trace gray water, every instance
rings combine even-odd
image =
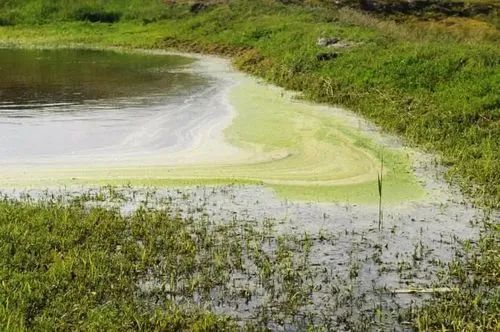
[[[59,190],[3,191],[9,197],[68,202],[83,195],[87,207],[100,206],[120,211],[123,215],[133,214],[139,209],[151,209],[203,223],[209,226],[237,224],[242,228],[251,227],[255,231],[273,229],[261,239],[262,250],[272,256],[276,249],[277,237],[308,237],[311,241],[308,272],[312,277],[301,286],[310,289],[306,304],[302,303],[298,311],[292,314],[280,309],[281,294],[279,286],[275,298],[264,288],[256,267],[250,263],[243,271],[231,272],[228,282],[211,290],[210,298],[178,296],[175,301],[206,307],[215,312],[233,317],[241,324],[260,321],[266,317],[266,312],[273,312],[267,326],[274,331],[304,331],[311,322],[335,331],[412,331],[408,316],[410,308],[420,305],[432,295],[417,290],[428,290],[448,284],[439,283],[438,275],[453,258],[462,241],[477,239],[478,228],[473,226],[483,218],[480,211],[460,200],[460,195],[451,195],[438,200],[405,203],[400,206],[384,206],[383,228],[378,229],[378,207],[341,203],[290,202],[278,199],[272,191],[262,186],[233,186],[166,188],[115,187],[90,188],[86,187],[69,187]],[[162,274],[143,277],[137,285],[145,295],[162,289],[164,282]],[[304,259],[304,250],[299,246],[294,249],[295,260]],[[253,292],[250,300],[240,292],[249,289]],[[430,182],[426,189],[434,191]],[[379,309],[382,316],[376,316]]]
[[[110,155],[110,148],[120,152],[132,147],[139,151],[156,146],[166,147],[178,144],[180,123],[193,116],[192,112],[204,112],[198,107],[187,111],[185,107],[195,101],[202,102],[205,95],[213,90],[213,81],[206,75],[198,74],[189,69],[195,60],[182,56],[71,49],[57,50],[36,50],[0,49],[0,163],[7,164],[34,162],[40,158],[50,161],[83,154],[93,154],[98,151],[103,155]],[[162,135],[154,136],[148,125],[161,121]]]

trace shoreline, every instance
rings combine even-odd
[[[82,166],[51,164],[41,164],[25,165],[19,170],[19,165],[1,166],[0,184],[9,189],[18,185],[28,188],[79,186],[108,185],[125,185],[134,184],[140,187],[170,187],[174,186],[188,187],[193,185],[252,184],[261,184],[277,191],[279,198],[301,201],[331,201],[315,193],[303,195],[300,191],[307,190],[304,185],[318,186],[322,190],[332,189],[330,185],[341,188],[341,193],[353,189],[345,186],[349,181],[343,183],[336,180],[330,183],[323,180],[317,183],[309,181],[287,181],[247,177],[201,176],[197,177],[181,176],[163,176],[158,174],[171,171],[168,166],[156,163],[136,164],[132,163],[125,164],[115,163],[88,166],[82,175]],[[417,198],[406,200],[402,198],[388,198],[385,203],[390,206],[422,201],[446,201],[454,197],[459,200],[464,200],[458,190],[444,180],[444,172],[433,166],[425,165],[437,157],[412,148],[403,146],[400,138],[383,132],[380,128],[358,114],[346,109],[299,99],[300,92],[290,91],[263,81],[251,75],[237,71],[232,65],[229,58],[181,51],[156,49],[139,49],[119,47],[96,47],[80,44],[68,47],[62,46],[28,47],[35,49],[77,49],[162,55],[171,55],[192,58],[196,60],[190,67],[189,71],[201,61],[206,61],[200,66],[204,72],[214,76],[229,75],[229,79],[235,81],[227,87],[226,98],[244,80],[248,80],[259,86],[272,91],[276,95],[290,103],[314,108],[316,113],[324,113],[338,121],[346,121],[342,124],[360,131],[360,135],[368,137],[370,141],[387,149],[407,154],[409,162],[408,166],[417,174],[416,180],[424,187],[425,194],[418,194]],[[377,197],[373,196],[367,200],[353,198],[336,194],[335,198],[331,202],[347,202],[374,205]],[[25,176],[42,176],[42,180],[32,180],[18,182],[9,180],[15,177],[27,178]],[[142,170],[138,173],[134,170],[142,169],[145,165],[148,173],[156,174],[144,177]],[[208,166],[213,166],[213,162],[206,165],[196,163],[196,168]],[[238,115],[231,104],[233,110],[232,121]],[[9,172],[16,167],[16,172]],[[287,188],[286,183],[293,185]],[[182,153],[190,154],[190,150]],[[22,49],[22,44],[16,47]],[[228,164],[221,163],[219,167]],[[85,173],[92,174],[90,178]]]
[[[325,105],[296,100],[297,94],[260,81],[252,76],[235,71],[227,59],[190,53],[155,50],[136,50],[132,52],[185,56],[198,60],[188,70],[230,81],[221,91],[220,99],[224,99],[229,112],[226,124],[216,123],[214,128],[207,128],[206,134],[215,138],[213,149],[205,152],[207,159],[192,159],[193,151],[207,148],[206,142],[198,147],[180,150],[179,154],[169,155],[168,159],[148,160],[147,155],[136,161],[128,161],[124,164],[101,161],[94,165],[93,155],[89,155],[89,166],[62,166],[60,159],[47,164],[2,166],[2,182],[11,186],[20,185],[37,186],[59,183],[60,185],[108,183],[122,184],[145,181],[154,184],[173,182],[182,183],[196,183],[196,179],[201,179],[200,183],[221,182],[224,177],[229,177],[232,182],[262,183],[276,189],[281,197],[290,199],[336,201],[346,200],[367,203],[376,202],[376,195],[363,193],[360,199],[356,199],[356,190],[365,190],[367,184],[376,188],[373,184],[376,179],[378,158],[374,156],[376,150],[383,149],[388,161],[385,171],[389,187],[396,186],[397,195],[392,197],[390,191],[386,195],[388,204],[417,199],[421,199],[416,181],[407,176],[405,168],[410,166],[403,156],[401,146],[387,146],[387,141],[394,141],[354,113]],[[343,142],[339,151],[332,150],[330,139],[301,136],[304,124],[315,132],[321,128]],[[230,152],[229,159],[213,159],[214,152],[229,150],[223,145],[228,143],[243,152]],[[273,123],[266,132],[268,136],[260,138],[254,135],[262,135],[253,127],[262,127],[266,123]],[[298,137],[288,136],[273,138],[276,132],[286,128]],[[250,99],[259,100],[262,105],[248,107]],[[97,48],[104,51],[122,52],[120,48]],[[361,165],[372,158],[372,166],[368,169]],[[178,161],[186,158],[181,156],[190,157],[185,167]],[[360,163],[357,167],[350,160],[350,154]],[[288,147],[288,139],[299,140]],[[97,49],[80,45],[78,49]],[[301,192],[305,189],[309,194],[305,198]],[[167,160],[177,161],[169,167]],[[334,192],[333,196],[328,193],[328,188]],[[24,179],[16,183],[15,177]],[[402,191],[397,186],[408,187]],[[278,113],[272,107],[277,107]]]

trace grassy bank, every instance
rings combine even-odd
[[[165,6],[155,1],[131,2],[125,7],[122,1],[114,0],[101,5],[96,1],[63,6],[63,2],[43,1],[21,1],[4,4],[1,21],[0,43],[26,46],[83,44],[98,46],[119,46],[135,48],[171,48],[232,56],[237,67],[287,88],[303,91],[306,98],[345,106],[369,118],[386,130],[403,136],[409,143],[438,153],[445,165],[450,166],[448,175],[476,200],[489,207],[498,208],[500,201],[500,96],[500,68],[499,31],[494,19],[450,17],[431,21],[408,20],[399,23],[374,17],[351,9],[326,9],[320,6],[285,5],[272,1],[236,1],[195,11],[188,5]],[[450,271],[450,283],[456,281],[463,291],[442,296],[429,308],[424,309],[415,320],[421,329],[498,329],[498,225],[486,224],[485,234],[480,242],[459,258]],[[316,45],[319,37],[334,37],[340,40],[330,48]],[[90,14],[100,13],[104,19],[91,19]],[[89,23],[98,20],[116,23]]]

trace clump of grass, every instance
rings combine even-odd
[[[80,21],[86,21],[96,23],[94,22],[107,23],[115,23],[119,21],[123,13],[111,11],[105,11],[100,9],[89,7],[82,7],[75,11],[73,15],[74,19]]]
[[[378,189],[379,199],[379,203],[378,210],[379,208],[378,221],[378,225],[379,231],[382,227],[383,217],[382,203],[383,191],[383,166],[384,160],[382,154],[381,163],[381,168],[377,178]]]
[[[25,203],[3,200],[0,204],[0,231],[1,245],[0,272],[3,282],[0,292],[0,322],[3,327],[9,329],[104,329],[108,328],[131,329],[216,330],[227,329],[234,325],[228,318],[211,313],[194,304],[186,306],[164,297],[158,302],[140,290],[138,286],[140,280],[145,278],[162,266],[178,278],[182,275],[189,276],[197,270],[208,268],[204,263],[198,268],[196,264],[196,243],[188,231],[189,223],[161,212],[140,211],[130,218],[121,217],[117,212],[96,207],[87,210],[80,199],[69,205],[61,205],[56,202]],[[206,283],[213,283],[218,279],[201,279]],[[207,272],[207,278],[213,274]]]

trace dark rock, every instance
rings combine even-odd
[[[206,4],[199,2],[198,2],[191,5],[190,10],[191,13],[197,13],[204,10],[208,7]]]
[[[370,0],[361,0],[359,1],[361,9],[367,11],[375,11],[376,9],[376,5],[374,1]]]
[[[319,53],[316,55],[316,59],[319,61],[328,61],[334,59],[338,57],[338,53],[332,52],[322,52],[324,53]]]

